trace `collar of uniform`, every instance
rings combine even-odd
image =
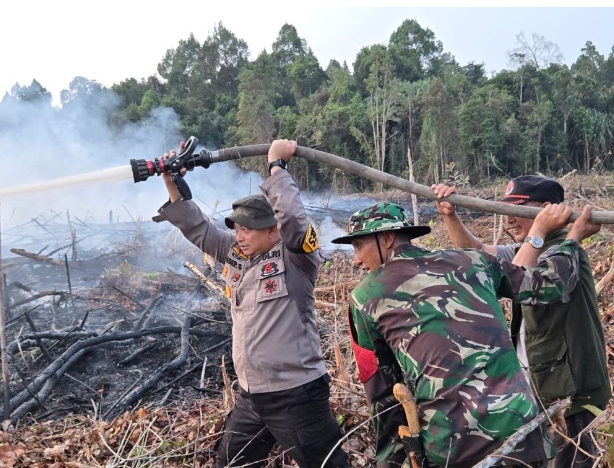
[[[412,256],[420,254],[424,252],[424,250],[420,248],[409,243],[405,243],[396,247],[391,253],[390,257],[391,261],[400,256],[406,257],[408,256]]]
[[[272,248],[265,252],[250,260],[250,264],[253,264],[257,263],[274,258],[281,258],[282,254],[282,244],[279,240]],[[277,255],[273,252],[278,252]]]

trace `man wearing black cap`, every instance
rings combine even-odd
[[[224,265],[222,276],[226,284],[226,294],[230,301],[233,324],[233,360],[239,386],[234,408],[225,422],[225,431],[218,443],[214,468],[231,466],[262,467],[276,441],[288,452],[301,468],[333,468],[349,466],[345,452],[339,448],[333,449],[341,437],[341,432],[329,404],[330,388],[314,313],[314,288],[318,269],[323,260],[314,229],[307,219],[297,186],[285,168],[296,149],[296,141],[278,140],[272,143],[268,155],[270,176],[261,187],[262,194],[248,196],[233,203],[233,213],[225,219],[225,224],[236,232],[223,231],[214,226],[192,200],[183,200],[170,176],[163,175],[171,200],[160,210],[160,218],[167,220],[179,228],[187,239]]]
[[[521,365],[527,370],[538,397],[547,405],[560,398],[571,396],[572,402],[560,427],[577,444],[580,432],[594,419],[594,415],[581,406],[590,405],[604,409],[612,394],[608,375],[603,330],[601,325],[593,277],[588,255],[580,248],[580,281],[567,300],[547,305],[528,306],[516,303],[512,305],[511,333]],[[497,246],[484,244],[465,227],[450,202],[438,202],[438,211],[442,215],[451,240],[456,247],[477,248],[493,253],[518,265],[530,267],[542,260],[542,255],[548,248],[563,242],[567,232],[559,229],[545,236],[534,223],[534,219],[508,215],[507,228],[517,242],[512,245]],[[564,199],[564,188],[552,178],[529,175],[515,178],[508,183],[502,203],[539,207],[562,203]],[[552,464],[553,468],[590,467],[595,461],[555,432],[553,441],[557,449],[557,455]],[[597,455],[597,449],[590,434],[581,434],[579,440],[580,449],[592,455]],[[438,185],[433,187],[438,197],[446,197],[456,192],[453,186]]]

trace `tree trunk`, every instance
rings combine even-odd
[[[411,195],[412,205],[412,209],[414,217],[414,225],[416,226],[420,225],[419,220],[417,197],[413,192]],[[414,183],[413,167],[413,163],[410,145],[408,144],[407,150],[407,154],[409,169],[409,180]]]

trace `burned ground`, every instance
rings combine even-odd
[[[139,223],[116,226],[81,223],[64,224],[55,219],[40,218],[15,232],[3,232],[4,300],[8,310],[6,334],[10,359],[8,368],[12,398],[21,395],[19,404],[11,404],[12,423],[5,422],[0,438],[0,466],[61,467],[211,466],[211,453],[232,399],[236,382],[230,354],[230,324],[227,320],[228,306],[221,291],[220,268],[183,239],[176,230]],[[331,404],[346,437],[343,443],[354,466],[374,466],[374,436],[349,347],[343,309],[350,291],[362,275],[352,267],[348,252],[326,252],[328,260],[321,269],[316,290],[317,315],[332,383]],[[614,307],[612,227],[606,226],[584,245],[591,258],[598,289],[610,367],[614,370],[614,334],[611,323]],[[595,209],[612,210],[607,180],[588,181],[573,177],[564,181],[568,202],[577,209],[589,199]],[[482,240],[509,242],[497,216],[463,212],[462,217]],[[451,246],[442,225],[435,216],[432,221],[433,232],[417,241],[425,248],[442,248]],[[289,457],[278,451],[271,455],[269,467],[290,464]],[[409,203],[407,196],[396,192],[371,196]],[[469,193],[482,198],[495,198],[495,191],[483,189]],[[11,246],[39,256],[34,258],[9,253]],[[36,387],[32,385],[47,371],[50,379]],[[348,210],[339,210],[336,220],[341,223],[347,218]],[[52,362],[57,364],[57,373],[48,373]],[[606,425],[614,421],[609,412],[604,417]],[[77,357],[70,363],[70,348]],[[79,343],[90,345],[75,351]],[[604,447],[608,439],[600,433]]]

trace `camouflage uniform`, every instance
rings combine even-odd
[[[564,241],[557,249],[549,250],[543,262],[535,269],[524,269],[477,250],[443,250],[431,252],[407,243],[396,248],[389,259],[360,282],[353,291],[349,311],[350,328],[360,379],[364,384],[372,415],[393,406],[392,387],[395,381],[403,380],[415,394],[421,426],[421,436],[429,464],[460,468],[472,466],[494,451],[521,426],[538,415],[538,408],[528,382],[519,364],[498,298],[507,297],[525,304],[540,304],[566,298],[578,280],[578,249],[575,241]],[[350,235],[332,242],[347,243],[354,237],[389,230],[405,230],[412,238],[424,234],[425,227],[412,227],[407,216],[398,205],[381,203],[355,214],[350,221]],[[374,420],[378,439],[377,452],[378,462],[384,466],[397,466],[405,457],[397,436],[398,424],[406,424],[395,408]],[[538,428],[509,456],[526,463],[534,463],[546,460],[542,433]],[[508,459],[499,464],[519,463]]]

